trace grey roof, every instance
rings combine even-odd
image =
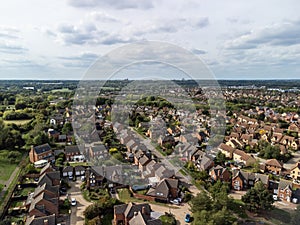
[[[76,145],[72,145],[74,146],[66,146],[65,149],[65,153],[80,153],[80,150],[78,146]]]
[[[38,154],[40,154],[46,152],[51,151],[51,148],[49,144],[47,143],[45,144],[33,147],[33,150]]]
[[[288,187],[291,189],[292,189],[292,182],[290,181],[285,180],[281,179],[280,179],[278,187],[278,189],[284,189]]]

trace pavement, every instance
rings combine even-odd
[[[191,213],[189,209],[189,205],[186,203],[181,204],[183,205],[177,206],[174,209],[174,205],[169,205],[173,207],[172,208],[167,205],[166,206],[154,204],[149,203],[151,207],[152,210],[157,212],[164,213],[166,212],[169,213],[173,214],[175,216],[177,223],[177,225],[185,225],[186,223],[184,220],[186,214],[189,213],[189,214]]]
[[[68,199],[75,198],[77,202],[77,205],[75,206],[71,206],[71,210],[70,223],[72,225],[83,225],[85,224],[84,217],[83,213],[86,208],[87,207],[93,203],[86,201],[83,197],[80,188],[80,184],[81,186],[82,182],[78,180],[79,181],[70,181],[69,184],[71,185],[71,189],[68,190]],[[66,196],[62,197],[65,198]]]

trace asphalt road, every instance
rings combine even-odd
[[[70,181],[71,188],[68,192],[69,199],[73,198],[74,197],[76,199],[77,203],[77,205],[71,207],[71,214],[70,221],[71,225],[84,225],[84,217],[83,213],[87,206],[91,205],[92,203],[85,200],[83,197],[80,189],[81,181]]]

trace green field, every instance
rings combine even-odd
[[[22,156],[21,152],[17,157],[18,158],[9,158],[9,153],[12,152],[16,152],[18,151],[8,150],[0,150],[0,182],[8,180],[20,161],[22,157]],[[13,160],[14,162],[11,161]]]
[[[17,125],[23,125],[31,121],[31,119],[27,119],[25,120],[3,120],[4,124],[13,124],[13,123]]]
[[[57,89],[51,90],[51,93],[62,92],[71,92],[71,90],[67,88],[63,88],[61,89]]]

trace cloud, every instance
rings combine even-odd
[[[7,43],[0,43],[0,51],[1,53],[14,54],[22,54],[28,51],[28,49],[18,45],[11,44],[6,42]]]
[[[83,8],[88,8],[103,7],[119,9],[119,10],[126,9],[144,9],[142,10],[153,8],[153,2],[150,0],[68,0],[69,4],[74,7]]]
[[[19,29],[18,31],[16,28],[4,26],[0,26],[0,38],[12,39],[16,39],[20,38],[18,37],[19,33]]]
[[[200,55],[208,53],[206,51],[198,49],[192,49],[192,51],[191,49],[192,53]]]
[[[94,53],[88,52],[86,52],[76,56],[62,56],[56,57],[61,60],[62,60],[62,65],[65,67],[87,67],[91,65],[98,57],[99,59],[99,55]]]
[[[265,27],[260,29],[253,30],[247,34],[238,37],[225,43],[225,49],[252,49],[257,48],[263,45],[272,46],[291,46],[300,44],[300,37],[299,33],[300,27],[300,21],[292,21],[294,22],[283,23]]]
[[[107,23],[116,22],[120,22],[120,20],[115,17],[112,16],[104,12],[100,11],[94,11],[89,14],[89,18],[90,16],[93,20],[102,22]]]
[[[197,19],[197,21],[195,23],[195,27],[202,28],[207,27],[209,24],[209,19],[208,17],[205,17]]]

